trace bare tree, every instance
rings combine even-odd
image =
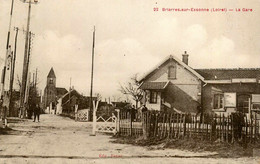
[[[19,90],[20,90],[22,83],[22,82],[19,76],[18,75],[17,73],[17,79],[16,84],[19,88]],[[40,85],[40,81],[36,81],[34,82],[30,82],[30,87],[34,87],[38,86],[39,83]]]
[[[136,109],[138,106],[138,102],[140,102],[143,96],[143,92],[140,88],[139,90],[139,84],[137,78],[138,77],[136,73],[131,79],[131,81],[129,82],[124,86],[120,84],[120,92],[126,95],[130,95],[135,102],[136,104]]]
[[[131,98],[130,100],[129,95],[126,95],[125,98],[125,102],[130,103],[131,102]]]
[[[118,95],[112,95],[112,101],[116,102],[120,102],[122,98],[123,97],[121,97]]]

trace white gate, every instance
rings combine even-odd
[[[107,119],[105,119],[101,116],[98,117],[96,121],[96,132],[100,132],[111,133],[115,134],[116,133],[117,125],[116,127],[117,123],[117,117],[113,114],[112,116]]]
[[[89,109],[84,109],[82,110],[78,110],[75,115],[75,121],[85,122],[84,121],[86,122],[87,121],[89,121]]]
[[[118,124],[117,118],[113,113],[112,116],[106,119],[105,119],[101,116],[100,115],[97,119],[96,113],[98,106],[99,102],[98,100],[96,105],[94,101],[93,100],[93,105],[94,109],[93,114],[93,126],[92,135],[96,135],[96,132],[98,132],[111,133],[116,134],[118,128],[117,124]]]

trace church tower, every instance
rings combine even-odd
[[[49,88],[55,87],[56,89],[56,77],[53,69],[52,67],[47,77],[47,86],[51,87]]]
[[[51,103],[55,104],[56,94],[57,96],[56,85],[56,78],[53,68],[51,68],[47,77],[47,82],[46,86],[44,90],[43,105],[45,109],[46,107],[50,106],[50,102]],[[52,107],[54,107],[53,104]]]

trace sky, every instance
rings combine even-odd
[[[89,95],[90,85],[92,44],[94,25],[96,29],[95,50],[94,81],[94,93],[100,93],[103,98],[114,97],[121,97],[119,90],[120,84],[124,85],[136,72],[140,77],[171,54],[181,59],[185,50],[189,55],[189,65],[193,68],[260,68],[260,0],[250,0],[250,2],[242,0],[174,0],[116,0],[107,1],[103,0],[39,0],[38,5],[32,5],[31,22],[30,30],[34,33],[31,59],[30,72],[34,73],[37,67],[39,87],[43,91],[46,84],[46,77],[52,66],[57,78],[57,87],[69,88],[70,80],[74,88],[85,95]],[[15,0],[10,43],[13,47],[15,33],[12,27],[19,27],[17,55],[15,77],[21,77],[25,42],[25,34],[28,5],[19,0]],[[5,50],[9,19],[11,0],[0,0],[0,64],[2,69],[6,50]],[[234,12],[163,12],[161,8],[221,8],[234,9]],[[244,9],[242,8],[252,9],[252,12],[236,12],[236,9]],[[153,11],[157,7],[160,11]]]

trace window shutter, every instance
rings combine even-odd
[[[168,78],[171,79],[175,79],[176,77],[176,66],[174,65],[172,65],[168,67]]]

